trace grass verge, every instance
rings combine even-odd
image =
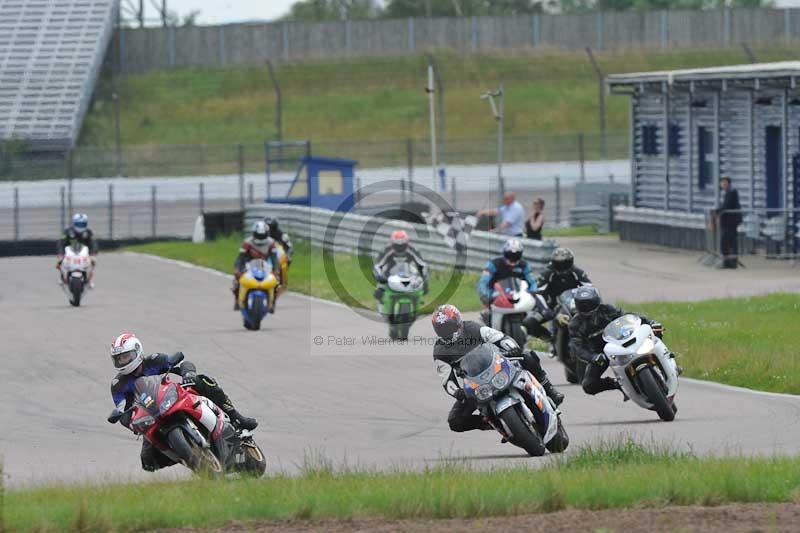
[[[217,527],[233,521],[254,520],[382,518],[393,519],[426,518],[467,518],[552,512],[568,508],[593,510],[619,507],[793,501],[800,485],[800,459],[784,457],[756,458],[700,458],[683,452],[643,445],[630,440],[618,440],[585,447],[567,459],[561,459],[535,471],[522,467],[480,471],[458,461],[445,462],[443,466],[422,471],[396,471],[387,473],[347,470],[339,472],[327,466],[312,466],[297,477],[279,476],[260,479],[204,480],[148,484],[59,486],[9,491],[6,496],[8,528],[15,531],[40,530],[76,531],[107,530],[125,531],[177,527]]]
[[[686,376],[766,391],[800,394],[800,363],[796,348],[795,319],[800,311],[800,294],[774,294],[768,296],[711,300],[686,303],[663,302],[622,306],[627,310],[641,312],[664,323],[668,329],[665,341],[672,350],[678,354]],[[168,242],[135,246],[128,249],[187,261],[227,272],[231,271],[239,240],[230,238],[197,245],[186,242]],[[334,301],[343,301],[329,281],[322,265],[321,250],[299,241],[290,275],[290,290]],[[341,284],[359,307],[374,308],[372,294],[374,287],[370,271],[373,262],[370,258],[339,254],[334,259]],[[476,292],[478,274],[466,273],[448,298],[443,291],[451,276],[445,272],[433,272],[431,279],[431,297],[423,312],[428,312],[441,303],[449,302],[466,311],[481,309]],[[538,345],[537,349],[546,349],[545,345]]]
[[[374,260],[370,257],[345,254],[334,254],[334,262],[339,281],[336,285],[346,288],[345,295],[341,289],[336,290],[325,271],[321,248],[315,247],[304,241],[295,241],[296,248],[289,276],[289,287],[291,291],[365,308],[375,308],[373,295],[375,283],[371,273]],[[228,237],[196,245],[186,241],[162,242],[132,246],[127,250],[157,255],[190,262],[224,272],[233,272],[233,264],[242,240],[234,237]],[[480,310],[480,303],[477,299],[478,274],[466,273],[459,277],[451,295],[445,290],[452,277],[450,272],[432,271],[430,278],[430,293],[422,312],[430,312],[441,303],[452,303],[463,310]]]

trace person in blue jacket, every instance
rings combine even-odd
[[[537,283],[530,266],[523,258],[523,247],[520,239],[512,238],[506,241],[502,248],[502,256],[490,260],[483,271],[478,283],[478,293],[484,308],[480,316],[486,324],[490,324],[490,305],[497,296],[494,284],[504,279],[514,277],[527,282],[529,292],[535,293],[537,289]]]

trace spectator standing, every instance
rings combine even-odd
[[[525,213],[524,209],[520,203],[516,201],[514,192],[508,191],[503,195],[503,204],[496,209],[483,209],[478,212],[477,216],[499,216],[500,220],[500,224],[494,231],[510,237],[522,237],[525,217]]]
[[[729,177],[722,177],[720,180],[720,188],[722,192],[721,202],[715,212],[718,220],[720,231],[720,250],[723,260],[720,268],[736,269],[738,265],[738,227],[742,221],[741,205],[739,201],[738,191],[733,188]]]
[[[532,205],[533,211],[530,217],[526,220],[525,227],[526,238],[538,240],[542,240],[542,230],[544,223],[544,211],[545,201],[540,197],[535,199]]]

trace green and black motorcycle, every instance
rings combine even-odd
[[[388,277],[381,304],[381,314],[389,324],[389,335],[392,340],[407,340],[411,326],[416,319],[419,311],[423,304],[424,289],[425,281],[414,265],[408,264],[399,264],[392,269]]]

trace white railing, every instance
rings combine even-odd
[[[292,238],[308,240],[314,245],[339,253],[361,254],[374,257],[384,249],[393,230],[402,229],[408,231],[414,245],[431,267],[440,270],[448,270],[459,267],[471,271],[481,271],[489,259],[498,256],[506,237],[483,231],[473,231],[467,245],[467,249],[460,253],[448,246],[443,237],[428,225],[332,211],[326,209],[280,204],[259,204],[247,206],[245,214],[245,229],[249,229],[254,222],[267,216],[277,218]],[[542,271],[557,243],[552,240],[537,241],[521,238],[525,251],[524,255],[534,271]]]

